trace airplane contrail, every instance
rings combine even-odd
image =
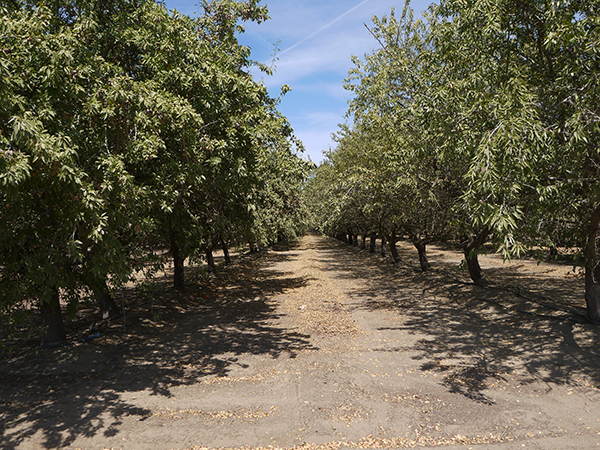
[[[353,7],[322,27],[305,37],[293,45],[284,50],[276,56],[281,56],[287,52],[295,48],[316,35],[324,30],[347,15],[366,3],[371,0],[364,0],[359,4]]]

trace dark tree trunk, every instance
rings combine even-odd
[[[120,310],[115,301],[105,280],[99,282],[95,282],[92,288],[94,295],[96,301],[100,309],[103,321],[104,320],[121,315],[120,314]]]
[[[254,243],[250,242],[249,243],[250,252],[251,254],[256,253],[256,247]]]
[[[40,301],[40,310],[42,318],[43,329],[42,342],[42,347],[54,347],[62,345],[66,343],[66,334],[62,317],[60,302],[60,297],[58,289],[55,289],[51,297],[48,301]]]
[[[206,256],[207,260],[208,268],[210,272],[214,272],[216,268],[211,246],[206,249]]]
[[[598,228],[600,225],[600,206],[595,210],[590,219],[588,228],[586,231],[584,252],[585,260],[585,297],[588,315],[591,320],[596,324],[600,324],[600,260],[597,243],[598,235]]]
[[[366,234],[363,234],[362,237],[361,246],[359,247],[363,250],[366,249],[366,241],[367,237]]]
[[[385,247],[386,239],[384,235],[382,235],[381,238],[381,246],[380,253],[381,251],[381,256],[385,257],[386,255],[386,251]]]
[[[469,274],[474,283],[478,285],[481,285],[486,283],[484,276],[478,261],[477,249],[486,241],[489,231],[486,227],[476,235],[469,238],[463,248]]]
[[[376,233],[372,232],[371,234],[370,232],[370,243],[369,252],[371,253],[375,253],[376,249]]]
[[[397,264],[400,260],[400,258],[396,247],[397,237],[395,232],[394,232],[390,234],[389,241],[390,251],[393,261]]]
[[[94,275],[94,272],[88,269],[84,275],[84,280],[93,293],[97,304],[98,304],[103,320],[120,315],[120,309],[116,304],[108,286],[105,278],[102,278],[102,275]],[[88,234],[85,229],[81,224],[78,224],[78,233],[83,245],[83,248],[86,249],[85,254],[85,259],[88,260],[92,259],[93,249],[93,244],[87,239]]]
[[[426,242],[421,239],[413,239],[413,243],[417,250],[418,251],[420,267],[421,267],[422,271],[426,271],[430,269],[430,264],[429,264],[426,252]]]
[[[231,265],[231,259],[228,246],[225,241],[222,241],[222,249],[224,254],[225,264],[229,265],[230,263]]]
[[[174,267],[174,287],[184,287],[184,262],[185,258],[181,256],[180,250],[178,245],[174,237],[172,235],[171,242],[171,251],[173,259]]]
[[[596,324],[600,324],[600,271],[597,264],[595,268],[590,268],[586,266],[585,277],[585,297],[588,315],[591,320]]]
[[[359,235],[357,234],[353,234],[353,236],[352,245],[356,247],[359,245]]]

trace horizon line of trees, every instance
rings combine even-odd
[[[362,59],[355,57],[344,87],[354,93],[347,113],[350,123],[341,127],[334,137],[335,143],[311,178],[305,196],[311,204],[314,226],[324,233],[355,242],[359,234],[388,241],[393,259],[399,258],[394,246],[399,236],[406,236],[417,249],[422,270],[428,270],[426,244],[452,239],[460,241],[469,275],[476,284],[486,281],[476,256],[488,241],[506,258],[515,257],[532,247],[578,249],[585,268],[585,299],[590,320],[600,324],[600,249],[598,233],[600,221],[600,2],[575,0],[441,0],[416,20],[407,4],[399,17],[394,10],[366,26],[379,47]]]
[[[184,285],[184,260],[213,262],[212,249],[222,248],[228,258],[227,248],[241,244],[264,245],[303,233],[305,219],[300,191],[312,165],[298,155],[303,150],[287,119],[277,110],[279,99],[270,97],[264,85],[253,80],[248,70],[255,64],[268,73],[270,69],[250,59],[250,49],[239,44],[236,37],[245,21],[261,22],[268,19],[268,9],[257,0],[203,0],[197,19],[169,11],[159,2],[147,0],[56,0],[51,2],[30,0],[0,0],[0,311],[7,322],[15,322],[34,306],[40,309],[43,325],[43,345],[52,346],[66,342],[60,302],[68,302],[67,312],[75,314],[80,303],[92,297],[105,319],[119,313],[112,293],[142,270],[149,278],[167,261],[151,250],[165,248],[174,265],[174,285]],[[281,96],[290,88],[283,86]]]

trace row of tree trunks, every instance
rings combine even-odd
[[[39,305],[43,328],[42,335],[42,346],[47,347],[54,347],[62,345],[67,342],[66,333],[62,316],[62,311],[60,303],[60,290],[55,288],[49,300],[41,300]],[[100,281],[96,280],[89,285],[93,293],[100,310],[102,319],[105,320],[120,316],[120,311],[108,286],[106,280]]]
[[[598,242],[600,238],[599,234],[600,224],[600,205],[598,205],[589,218],[587,227],[584,231],[585,283],[585,297],[587,310],[590,320],[596,324],[600,323],[600,247]],[[478,260],[478,251],[488,238],[489,229],[485,227],[478,232],[468,237],[463,244],[463,252],[470,277],[476,285],[484,285],[486,280]],[[411,240],[418,252],[421,270],[426,271],[430,269],[430,264],[427,257],[426,249],[427,241],[413,236]],[[396,246],[397,238],[396,233],[391,233],[388,238],[391,256],[396,263],[400,261]],[[371,232],[369,252],[375,253],[377,233]],[[386,257],[386,237],[381,235],[381,256]],[[363,238],[362,249],[366,249],[366,234]]]
[[[347,230],[346,233],[341,233],[336,235],[336,239],[341,240],[349,245],[356,246],[360,246],[364,249],[366,245],[366,237],[364,234],[360,243],[360,233],[354,233],[353,230]]]
[[[487,228],[476,235],[470,237],[463,246],[463,248],[470,276],[476,284],[483,284],[485,281],[481,268],[478,261],[477,250],[480,246],[484,244],[489,233]],[[423,239],[416,236],[411,236],[410,239],[417,250],[419,258],[419,264],[422,271],[430,270],[431,266],[428,260],[427,253],[427,239]],[[389,246],[391,256],[395,262],[401,261],[396,246],[398,239],[396,233],[390,233],[388,237],[381,235],[381,243],[380,252],[383,257],[387,257],[386,246],[386,242]],[[370,232],[369,253],[375,253],[376,249],[377,232]],[[348,244],[353,245],[353,239],[348,234],[345,240]],[[363,237],[361,248],[366,249],[366,234]]]
[[[177,242],[172,241],[171,246],[171,250],[174,267],[174,287],[183,287],[185,282],[184,271],[184,266],[185,258],[181,257],[179,248],[176,243]],[[211,273],[216,270],[216,265],[212,248],[207,246],[205,253],[208,269]],[[227,244],[224,242],[221,243],[224,256],[225,264],[229,265],[232,261]],[[255,254],[256,248],[255,250],[250,252]]]
[[[55,289],[50,299],[44,301],[40,301],[39,305],[43,328],[42,337],[42,346],[47,347],[54,347],[62,345],[67,342],[65,330],[60,303],[60,293],[58,289]],[[121,313],[116,303],[106,280],[91,279],[88,284],[93,293],[97,304],[100,310],[102,319],[105,320],[119,316]],[[182,287],[184,284],[184,260],[186,259],[181,257],[179,247],[173,238],[171,244],[171,249],[174,265],[174,287]],[[207,259],[209,267],[214,271],[215,265],[211,249],[207,249]],[[231,264],[231,259],[227,246],[223,242],[223,249],[226,264]]]
[[[39,304],[39,308],[42,321],[42,346],[47,347],[54,347],[62,345],[67,342],[66,333],[62,316],[62,309],[60,303],[60,290],[57,286],[52,292],[50,298],[40,299]],[[120,311],[115,301],[106,279],[100,275],[96,275],[88,268],[86,263],[84,277],[85,283],[92,293],[101,314],[102,320],[106,320],[120,316]],[[94,250],[94,247],[87,237],[89,233],[80,225],[78,225],[78,236],[82,241],[83,248],[86,249],[85,258],[86,262],[92,259],[91,255]]]

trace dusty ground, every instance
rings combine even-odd
[[[82,342],[91,332],[79,324],[72,324],[72,344],[57,350],[42,350],[30,344],[0,362],[0,447],[4,449],[181,449],[214,447],[331,449],[449,446],[478,449],[600,449],[600,327],[589,325],[582,316],[582,281],[566,266],[523,260],[504,265],[492,256],[481,259],[490,285],[476,288],[457,270],[460,254],[432,247],[430,257],[434,270],[428,273],[416,273],[416,251],[402,246],[403,263],[393,265],[379,257],[325,238],[309,235],[300,244],[247,258],[219,271],[209,280],[197,279],[181,292],[170,288],[166,279],[150,306],[127,293],[127,320],[99,326],[100,337]]]

